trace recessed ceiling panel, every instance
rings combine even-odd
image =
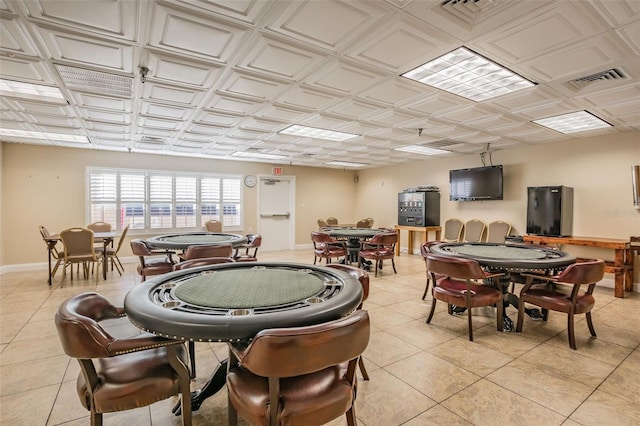
[[[163,101],[176,104],[191,105],[197,105],[202,96],[201,92],[178,87],[147,82],[143,86],[143,97],[148,100],[155,101]]]
[[[170,84],[174,83],[179,84],[184,84],[202,87],[211,87],[212,83],[218,79],[222,71],[220,67],[214,65],[185,60],[185,58],[173,57],[168,57],[151,54],[146,65],[150,70],[149,77]]]
[[[0,76],[4,79],[26,82],[51,86],[55,86],[55,81],[51,76],[48,70],[43,62],[35,62],[30,60],[0,56]]]
[[[9,18],[0,18],[0,47],[4,50],[13,54],[21,54],[33,57],[37,57],[38,53],[37,49],[28,35],[23,25],[20,24],[18,20]]]
[[[378,82],[384,77],[383,74],[371,71],[365,68],[355,66],[342,62],[332,60],[319,67],[314,73],[304,80],[304,84],[308,85],[321,89],[327,89],[349,95],[355,94],[368,87],[370,87]]]

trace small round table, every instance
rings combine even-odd
[[[447,256],[453,256],[469,258],[475,260],[483,267],[493,272],[503,273],[504,275],[498,279],[498,284],[503,292],[503,331],[510,331],[514,330],[512,321],[506,314],[506,307],[512,305],[517,308],[519,301],[517,295],[509,292],[509,286],[512,280],[511,273],[534,271],[555,271],[563,269],[576,261],[574,256],[560,250],[532,245],[491,243],[443,243],[431,247],[430,251],[435,254]],[[527,310],[528,315],[538,318],[537,310]]]
[[[347,240],[347,247],[349,254],[349,261],[352,262],[359,263],[358,255],[361,243],[363,241],[370,238],[379,233],[386,232],[390,232],[389,230],[377,228],[340,227],[325,227],[320,230],[339,240]]]
[[[238,247],[247,242],[246,236],[228,233],[200,232],[189,232],[185,233],[167,234],[148,238],[145,242],[149,247],[157,249],[180,250],[186,250],[187,247],[194,245],[203,245],[231,243],[234,248]]]
[[[267,328],[305,326],[335,320],[352,312],[360,304],[362,297],[362,287],[358,280],[340,270],[312,265],[289,263],[240,262],[210,265],[178,271],[152,278],[133,288],[125,297],[124,308],[130,321],[142,330],[173,339],[201,342],[226,342],[249,341],[260,331]],[[197,410],[205,399],[214,394],[224,386],[226,378],[226,362],[222,362],[202,389],[192,394],[192,409]],[[179,412],[179,406],[173,412]]]

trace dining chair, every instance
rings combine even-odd
[[[445,221],[444,230],[444,235],[443,240],[446,242],[460,242],[462,238],[462,233],[464,228],[464,224],[460,219],[454,218],[450,218]]]
[[[218,232],[218,233],[222,232],[222,222],[221,222],[217,220],[210,220],[205,223],[206,230],[209,232]]]
[[[248,242],[236,248],[233,257],[234,260],[238,262],[246,262],[257,261],[257,252],[261,245],[262,238],[261,234],[252,233],[246,235]]]
[[[327,423],[345,414],[347,425],[356,425],[355,403],[357,386],[356,371],[359,358],[368,345],[370,334],[370,324],[367,310],[357,310],[352,314],[333,321],[301,327],[267,329],[259,332],[250,343],[229,343],[229,371],[227,376],[228,420],[230,425],[238,425],[238,414],[251,425],[318,425]]]
[[[362,300],[356,309],[363,309],[363,304],[367,299],[369,294],[370,282],[368,273],[364,270],[360,268],[348,265],[337,263],[332,263],[325,266],[336,269],[337,269],[347,273],[351,276],[359,281],[361,285],[363,293]],[[364,380],[369,380],[369,376],[365,367],[362,355],[359,359],[358,364]]]
[[[108,223],[104,222],[94,222],[86,226],[86,228],[92,230],[94,233],[99,232],[111,232],[112,228],[112,225]]]
[[[325,228],[329,226],[326,220],[321,218],[317,220],[318,228],[320,229]]]
[[[485,272],[477,261],[461,257],[449,256],[442,256],[429,253],[427,257],[427,271],[431,274],[432,288],[432,303],[430,312],[426,320],[427,325],[432,321],[438,299],[448,304],[448,312],[452,314],[452,305],[466,308],[468,320],[468,331],[469,341],[473,341],[472,308],[487,306],[496,306],[496,313],[497,331],[503,331],[503,323],[502,291],[497,288],[483,283],[485,279],[495,278],[504,274],[490,274]]]
[[[326,220],[326,221],[329,226],[338,225],[339,223],[338,219],[334,217],[328,217]]]
[[[118,272],[121,277],[124,268],[118,256],[118,254],[124,242],[129,229],[131,225],[127,225],[123,230],[118,240],[118,242],[115,248],[107,247],[106,252],[107,253],[103,253],[105,247],[96,247],[95,250],[103,256],[103,262],[105,262],[105,267],[111,262],[112,271],[114,267]]]
[[[597,282],[603,280],[605,269],[605,261],[600,259],[591,259],[572,264],[558,274],[549,276],[540,274],[522,273],[527,279],[519,294],[517,332],[521,332],[524,322],[525,302],[541,307],[543,321],[547,321],[549,310],[560,312],[567,314],[567,325],[569,345],[572,349],[577,350],[574,329],[574,319],[576,314],[584,314],[591,336],[597,337],[593,324],[591,312],[595,304],[593,293]]]
[[[136,268],[137,272],[141,277],[141,281],[144,282],[147,276],[158,275],[173,271],[174,263],[172,256],[174,252],[169,250],[161,251],[151,250],[142,239],[134,239],[130,241],[132,253],[139,257],[139,263]]]
[[[487,229],[487,236],[486,241],[493,243],[499,243],[501,244],[505,242],[505,237],[509,235],[511,231],[512,227],[509,223],[502,221],[493,221],[488,224]]]
[[[369,260],[375,263],[375,271],[374,276],[377,277],[378,269],[382,269],[382,264],[383,260],[389,259],[391,260],[394,273],[397,273],[394,260],[395,256],[395,247],[398,241],[398,234],[395,232],[384,232],[376,234],[371,238],[361,242],[360,248],[358,253],[359,259],[359,264],[362,265],[365,260]]]
[[[359,228],[369,228],[369,220],[365,218],[358,221],[357,220],[356,227]]]
[[[73,264],[77,265],[78,269],[82,265],[85,279],[88,277],[90,264],[95,265],[99,268],[102,263],[103,257],[97,255],[94,246],[94,232],[90,229],[79,227],[75,227],[64,230],[60,232],[60,238],[63,242],[64,250],[63,276],[66,276],[66,268],[71,265],[71,280],[73,280]],[[100,275],[96,272],[96,279]]]
[[[90,411],[90,425],[101,425],[103,414],[143,407],[176,395],[181,395],[182,425],[191,425],[191,399],[187,353],[183,342],[145,333],[126,338],[113,337],[99,322],[105,320],[112,320],[125,316],[123,308],[114,306],[98,293],[88,292],[71,297],[60,305],[55,315],[55,324],[62,347],[66,355],[77,360],[80,366],[76,387],[79,399],[84,408]]]
[[[464,230],[462,242],[482,242],[483,238],[486,227],[485,223],[477,219],[473,219],[466,222],[464,226]]]
[[[313,245],[314,257],[314,266],[318,260],[325,259],[327,265],[330,263],[332,258],[337,258],[344,257],[346,262],[349,262],[349,258],[346,243],[345,241],[337,240],[326,232],[312,231],[311,233],[311,237]]]
[[[57,241],[51,242],[47,240],[51,235],[47,228],[43,226],[39,226],[39,230],[42,237],[52,258],[56,261],[55,265],[51,272],[51,278],[54,277],[60,265],[64,260],[64,250],[59,250],[55,247],[57,246]]]

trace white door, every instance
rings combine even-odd
[[[295,195],[295,178],[286,176],[266,177],[259,176],[258,197],[258,231],[262,236],[261,251],[271,251],[293,249],[295,245],[295,222],[294,217]]]

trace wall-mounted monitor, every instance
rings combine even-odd
[[[450,201],[456,201],[503,200],[503,165],[497,165],[495,166],[490,166],[464,169],[450,170]]]

